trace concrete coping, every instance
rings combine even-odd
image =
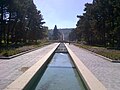
[[[14,81],[3,90],[23,90],[28,84],[35,75],[41,68],[42,70],[42,67],[44,64],[54,52],[59,45],[59,42],[55,47],[42,58],[29,69]],[[67,47],[68,52],[70,55],[78,71],[78,72],[83,80],[85,84],[86,85],[88,90],[107,90],[104,86],[88,69],[79,59],[71,50],[65,43],[66,49]]]
[[[81,61],[71,50],[65,43],[66,49],[67,47],[68,52],[72,59],[77,69],[79,74],[83,80],[83,81],[85,84],[88,90],[107,90],[103,84],[95,77],[92,73]]]
[[[33,78],[35,75],[36,73],[37,75],[37,73],[41,68],[42,70],[42,66],[43,66],[46,61],[47,63],[47,61],[52,54],[53,54],[57,47],[58,47],[59,43],[57,43],[55,47],[42,58],[29,69],[14,81],[3,90],[23,90],[27,85]]]

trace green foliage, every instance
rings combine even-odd
[[[112,52],[107,52],[103,51],[105,52],[98,52],[98,54],[99,54],[112,59],[115,60],[120,60],[120,52],[114,52],[116,51]]]
[[[59,40],[60,38],[60,34],[59,29],[58,31],[56,24],[53,31],[53,40]]]
[[[74,44],[77,46],[81,48],[83,48],[96,53],[111,59],[116,60],[120,60],[120,51],[119,50],[107,49],[102,47],[94,46],[84,45],[78,44]]]
[[[36,43],[34,43],[30,44],[32,43],[23,45],[20,46],[20,45],[16,47],[9,46],[9,48],[0,48],[0,56],[5,56],[6,57],[10,56],[23,52],[34,49],[47,45],[51,43],[52,42],[48,42],[47,40],[42,40]]]
[[[85,13],[81,16],[76,16],[80,19],[79,20],[77,23],[76,34],[77,32],[77,39],[80,41],[85,41],[88,43],[86,44],[95,45],[103,45],[105,47],[112,47],[120,49],[120,11],[119,13],[120,5],[120,1],[118,0],[93,0],[93,3],[90,4],[88,3],[85,4]]]
[[[69,40],[71,41],[75,41],[77,37],[76,36],[76,32],[74,28],[69,35]]]
[[[33,0],[1,0],[0,3],[0,45],[5,44],[6,44],[6,46],[10,44],[18,44],[22,43],[37,42],[37,40],[40,40],[46,37],[46,33],[45,33],[47,29],[44,29],[43,24],[46,22],[43,22],[43,17],[41,13],[42,12],[37,10],[35,4],[34,6]]]

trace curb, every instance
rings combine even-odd
[[[52,55],[58,46],[59,44],[60,43],[56,44],[54,48],[53,48],[44,56],[37,62],[32,66],[25,72],[14,81],[10,84],[4,89],[2,90],[30,90],[32,85],[35,85],[36,79],[37,81],[40,76],[40,72],[41,73],[45,70],[43,69],[47,67],[47,63],[49,62],[49,59]]]
[[[107,90],[105,86],[96,78],[93,74],[82,62],[75,54],[67,45],[65,45],[68,51],[68,52],[72,59],[77,69],[79,74],[83,80],[83,81],[87,88],[87,90]]]
[[[10,59],[14,58],[18,56],[20,56],[27,53],[34,51],[43,47],[37,47],[39,48],[35,48],[25,51],[22,52],[11,56],[6,57],[2,56],[4,57],[0,57],[0,59]],[[45,46],[46,46],[46,45],[45,44]]]
[[[84,48],[80,48],[88,52],[90,52],[91,54],[94,54],[94,55],[99,57],[105,59],[106,60],[114,63],[120,63],[120,60],[112,60],[112,59],[106,57],[91,51]],[[78,47],[79,49],[80,47],[77,46],[76,47]],[[75,45],[74,45],[75,46]]]

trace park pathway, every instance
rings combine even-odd
[[[102,58],[88,51],[81,48],[79,48],[73,45],[68,45],[69,47],[78,57],[85,65],[96,77],[98,80],[102,82],[105,87],[109,90],[119,90],[120,86],[120,63],[113,63]],[[48,45],[44,47],[39,49],[23,55],[7,60],[3,59],[0,59],[0,90],[2,90],[8,85],[21,75],[29,68],[38,61],[57,44],[55,42],[54,44]]]
[[[54,44],[48,45],[39,49],[23,55],[10,59],[6,60],[8,59],[0,59],[0,90],[2,90],[8,85],[16,79],[21,75],[29,68],[38,61],[51,50],[56,46],[54,45],[58,45],[55,43]]]
[[[69,47],[77,56],[85,65],[96,77],[100,82],[102,82],[103,85],[109,90],[120,90],[120,63],[113,63],[102,58],[98,56],[97,56],[89,51],[86,50],[73,45],[68,45]]]

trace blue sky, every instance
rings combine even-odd
[[[76,24],[78,20],[76,16],[78,15],[82,15],[84,13],[83,8],[84,10],[84,4],[87,3],[92,3],[93,0],[33,0],[35,4],[36,5],[38,10],[41,10],[41,12],[43,16],[44,20],[46,23],[45,25],[49,27],[49,29],[53,29],[56,24],[58,28],[75,28],[76,26]]]

